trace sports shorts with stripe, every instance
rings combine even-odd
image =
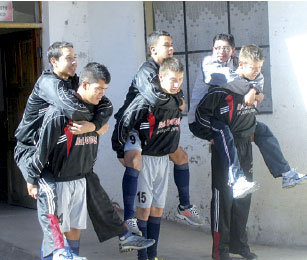
[[[133,150],[142,151],[141,142],[139,138],[138,132],[135,130],[133,130],[129,132],[129,137],[126,142],[124,148],[124,152]]]
[[[57,209],[60,228],[62,232],[69,232],[70,228],[81,229],[86,229],[87,215],[86,189],[86,178],[76,180],[61,182],[56,182],[56,190],[58,199],[57,204],[58,208]]]
[[[160,208],[164,208],[166,199],[168,186],[169,164],[169,155],[161,156],[154,156],[142,155],[142,168],[139,175],[137,190],[136,202],[136,206],[140,208],[149,208],[152,206]]]

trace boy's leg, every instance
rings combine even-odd
[[[195,205],[191,205],[190,202],[189,184],[190,176],[188,161],[188,156],[186,152],[179,146],[177,150],[174,153],[169,155],[170,159],[174,164],[174,180],[178,190],[179,198],[179,205],[177,209],[178,213],[177,215],[179,218],[187,220],[190,224],[197,225],[204,225],[204,220],[200,217]]]
[[[221,160],[222,160],[224,165],[227,165],[228,169],[228,184],[233,187],[233,194],[234,198],[240,198],[244,197],[248,194],[253,192],[259,188],[257,182],[249,182],[245,179],[243,170],[242,169],[238,158],[237,149],[235,145],[233,136],[228,126],[221,122],[215,119],[211,119],[212,129],[212,134],[214,139],[214,143],[216,148],[220,155]]]
[[[87,188],[86,186],[87,194],[87,207],[89,216],[93,224],[94,229],[97,235],[100,242],[103,242],[109,239],[122,234],[128,231],[123,222],[117,213],[114,209],[112,203],[107,194],[103,188],[100,183],[99,177],[93,172],[86,174],[86,180]]]
[[[151,207],[150,215],[148,220],[147,229],[147,237],[155,240],[156,241],[155,244],[148,248],[147,249],[148,260],[154,260],[155,257],[157,257],[157,249],[159,240],[160,228],[161,219],[163,212],[163,208]]]
[[[79,257],[78,255],[80,248],[80,234],[82,229],[86,229],[87,219],[86,187],[86,179],[82,178],[74,181],[58,182],[56,184],[56,190],[58,197],[57,201],[58,209],[57,208],[58,214],[59,222],[62,233],[66,235],[67,242],[65,250],[58,250],[54,251],[53,259],[66,259],[85,260],[85,257]]]
[[[271,131],[268,126],[261,122],[257,121],[257,123],[254,136],[254,140],[259,149],[268,168],[270,172],[274,178],[283,177],[283,181],[282,186],[284,188],[289,188],[293,187],[297,184],[302,183],[307,181],[307,175],[298,173],[293,169],[291,169],[287,161],[284,157],[282,152],[278,141]]]
[[[136,234],[141,235],[141,233],[138,228],[135,216],[134,215],[134,203],[137,191],[137,186],[139,174],[142,165],[141,146],[141,142],[136,131],[132,130],[129,134],[129,138],[125,145],[125,154],[124,161],[126,169],[125,170],[122,182],[122,186],[124,207],[124,219],[128,227],[131,232]]]
[[[42,244],[43,252],[43,256],[45,257],[50,255],[56,250],[65,248],[64,243],[63,236],[60,229],[57,214],[57,198],[56,185],[53,177],[51,173],[45,170],[44,170],[38,183],[38,189],[37,210],[39,222],[43,231],[43,246]]]
[[[137,206],[136,217],[137,215],[138,224],[140,231],[141,229],[142,235],[143,237],[147,239],[148,238],[147,231],[148,220],[150,213],[150,208],[141,208]],[[143,249],[138,251],[138,260],[147,260],[148,257],[147,253],[147,249]]]
[[[231,211],[233,200],[232,188],[228,184],[228,167],[221,160],[218,152],[214,144],[212,147],[212,156],[211,160],[212,174],[212,189],[211,212],[211,229],[213,240],[212,255],[213,259],[218,260],[223,259],[229,259],[229,248],[231,215]]]
[[[232,212],[231,222],[230,237],[230,253],[240,254],[242,256],[247,259],[256,259],[257,255],[251,252],[248,243],[246,228],[250,208],[251,198],[250,194],[244,198],[238,199],[234,199],[233,203]],[[239,160],[248,180],[252,181],[253,177],[252,160],[253,162],[252,153],[252,146],[249,140],[245,142],[237,145]]]

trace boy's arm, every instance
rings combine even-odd
[[[139,119],[142,118],[148,109],[149,105],[148,104],[141,95],[137,95],[128,107],[120,118],[118,118],[111,138],[113,150],[117,153],[117,157],[120,158],[124,158],[124,146],[126,141],[129,136],[129,132],[133,129]]]
[[[46,165],[48,161],[49,156],[53,150],[57,143],[59,138],[61,135],[63,126],[64,126],[66,121],[64,115],[54,111],[56,110],[51,111],[54,107],[50,107],[45,115],[43,123],[41,129],[36,151],[32,157],[31,162],[27,165],[28,171],[28,175],[27,182],[31,184],[36,184],[37,181],[42,171]]]
[[[262,74],[260,73],[254,81],[248,81],[240,76],[238,71],[233,71],[230,67],[226,67],[222,64],[214,60],[211,56],[208,56],[203,59],[202,66],[203,77],[204,77],[206,83],[210,85],[217,85],[223,88],[229,89],[231,91],[238,94],[243,95],[247,94],[251,88],[255,88],[258,92],[262,92],[263,90],[264,79]]]
[[[83,121],[73,121],[70,126],[69,129],[73,134],[84,134],[84,133],[96,131],[98,133],[108,121],[111,116],[113,112],[113,106],[111,102],[108,98],[104,96],[101,100],[97,106],[94,117],[92,121],[93,122]]]

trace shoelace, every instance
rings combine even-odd
[[[199,215],[197,210],[196,207],[193,206],[193,207],[188,210],[193,214],[198,216]]]
[[[127,225],[134,227],[137,227],[137,224],[136,219],[130,219],[128,220],[127,221]]]

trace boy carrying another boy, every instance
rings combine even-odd
[[[169,164],[169,154],[174,152],[178,147],[180,136],[180,130],[181,110],[176,106],[173,108],[164,108],[152,107],[146,99],[141,95],[137,95],[130,105],[134,108],[132,113],[127,113],[126,118],[129,122],[127,128],[123,133],[127,135],[122,137],[127,140],[129,131],[133,128],[137,131],[141,142],[142,150],[142,166],[140,175],[138,180],[136,204],[137,208],[136,215],[138,219],[138,226],[144,237],[154,238],[156,242],[153,246],[138,252],[138,260],[153,260],[157,259],[157,249],[159,237],[161,216],[162,216],[166,198],[168,184]],[[166,58],[162,63],[159,70],[159,76],[161,89],[164,93],[173,94],[177,94],[180,90],[181,85],[183,81],[184,69],[182,64],[176,58]],[[120,149],[124,149],[123,145]]]
[[[251,252],[247,242],[246,225],[250,208],[251,196],[250,194],[244,198],[238,199],[233,199],[233,191],[229,183],[228,166],[225,160],[221,160],[220,153],[213,144],[212,155],[212,190],[211,213],[211,228],[213,239],[213,246],[212,253],[213,259],[221,260],[230,259],[229,252],[239,254],[247,259],[255,259],[258,257]],[[232,92],[226,88],[222,88],[219,86],[211,86],[208,92],[198,105],[196,111],[196,123],[201,131],[203,138],[210,141],[212,139],[211,130],[211,121],[216,120],[228,126],[232,134],[237,151],[239,160],[244,173],[248,181],[252,181],[252,155],[251,136],[253,136],[256,126],[256,110],[254,105],[249,106],[245,104],[244,96]],[[254,80],[260,72],[264,61],[264,57],[259,47],[252,45],[247,45],[242,47],[239,57],[239,65],[238,72],[240,76],[248,80]]]

